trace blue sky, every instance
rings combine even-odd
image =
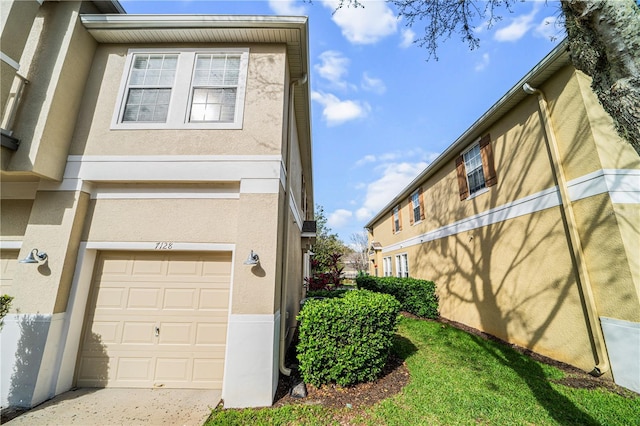
[[[428,52],[412,43],[424,28],[418,24],[411,28],[397,18],[392,5],[380,0],[360,0],[365,9],[344,8],[334,13],[337,0],[316,0],[311,4],[299,0],[227,1],[188,0],[184,1],[120,1],[128,13],[294,15],[309,15],[314,177],[315,202],[323,206],[330,227],[346,243],[403,188],[550,51],[565,34],[556,19],[560,14],[558,1],[528,1],[515,4],[511,13],[505,12],[502,20],[489,30],[484,22],[474,22],[475,30],[481,38],[480,48],[472,51],[455,35],[449,40],[441,41],[437,60],[428,60]]]

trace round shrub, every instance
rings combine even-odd
[[[298,359],[302,377],[305,382],[318,386],[329,383],[334,383],[344,386],[375,380],[382,370],[387,360],[396,326],[400,305],[396,299],[388,295],[362,290],[354,290],[346,293],[343,297],[320,300],[310,300],[305,304],[298,317],[300,324],[299,328]]]

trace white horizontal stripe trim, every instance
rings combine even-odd
[[[528,196],[514,202],[505,204],[501,206],[461,220],[426,233],[383,248],[381,252],[386,253],[453,235],[470,230],[479,228],[536,212],[560,205],[560,200],[557,187],[553,187],[535,194]]]
[[[110,163],[115,162],[119,163],[128,162],[151,162],[155,163],[160,162],[178,163],[189,162],[274,162],[272,161],[282,162],[282,157],[278,155],[191,155],[177,156],[173,155],[125,156],[106,156],[88,155],[84,156],[80,155],[68,155],[68,162],[106,162]]]
[[[89,193],[92,193],[93,186],[89,183],[91,182],[86,182],[81,179],[77,178],[70,179],[64,178],[62,182],[46,181],[41,181],[37,191],[81,191]]]
[[[244,178],[267,179],[278,179],[280,175],[280,161],[182,161],[174,156],[174,161],[154,161],[94,162],[85,161],[68,163],[64,175],[64,179],[79,179],[97,182],[114,181],[135,181],[174,182],[184,181],[201,182],[211,182],[240,181]]]
[[[17,250],[21,249],[22,245],[22,241],[13,241],[4,240],[0,241],[0,249],[11,250],[17,249]]]
[[[160,252],[183,251],[235,251],[235,244],[215,243],[203,243],[181,242],[166,241],[148,242],[107,242],[91,241],[81,243],[81,247],[88,250],[116,250],[139,251],[155,251]],[[171,249],[156,249],[159,243],[171,243]]]
[[[165,188],[159,187],[157,188],[97,188],[91,196],[91,199],[239,199],[240,195],[236,189],[232,188]]]
[[[20,69],[20,64],[16,61],[3,52],[0,52],[0,59],[4,62],[9,65],[17,71]]]
[[[575,201],[596,195],[608,192],[613,203],[625,203],[636,204],[640,203],[640,170],[632,169],[602,169],[569,181],[567,184],[571,201]]]
[[[273,194],[277,194],[279,191],[279,179],[242,179],[240,186],[240,193],[245,194],[250,193]]]

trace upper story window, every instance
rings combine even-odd
[[[456,167],[461,201],[480,193],[484,189],[496,184],[497,180],[494,163],[490,137],[486,134],[480,141],[464,152],[456,159]]]
[[[392,214],[392,227],[393,233],[396,233],[401,231],[402,230],[401,215],[400,205],[398,205],[394,207]]]
[[[418,189],[418,190],[414,192],[411,196],[411,215],[410,219],[411,225],[415,224],[415,223],[419,222],[425,218],[423,197],[422,193],[422,189]]]
[[[117,107],[112,124],[113,129],[242,129],[243,112],[249,53],[249,49],[235,49],[149,50],[131,49],[128,56]]]
[[[152,54],[139,54],[134,56],[132,67],[125,96],[126,100],[122,117],[122,122],[166,122],[177,65],[178,55]]]

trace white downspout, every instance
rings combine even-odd
[[[279,357],[279,371],[286,376],[291,376],[291,369],[285,366],[286,347],[287,315],[287,281],[288,255],[287,251],[289,222],[288,218],[290,206],[290,186],[289,175],[291,163],[291,149],[292,137],[291,133],[294,102],[294,86],[305,84],[307,80],[307,73],[302,78],[294,80],[290,83],[287,116],[287,135],[286,140],[287,144],[285,161],[286,169],[284,198],[285,210],[285,218],[283,226],[283,241],[281,283],[280,318],[280,334]]]
[[[599,377],[610,369],[604,338],[597,314],[597,308],[585,260],[580,237],[569,195],[567,182],[552,124],[547,102],[544,93],[540,90],[526,83],[522,87],[527,94],[537,94],[540,111],[546,135],[545,139],[553,169],[552,169],[559,188],[561,205],[564,213],[563,219],[568,230],[567,237],[578,274],[577,282],[585,299],[585,308],[591,335],[595,350],[598,363],[589,374]]]

